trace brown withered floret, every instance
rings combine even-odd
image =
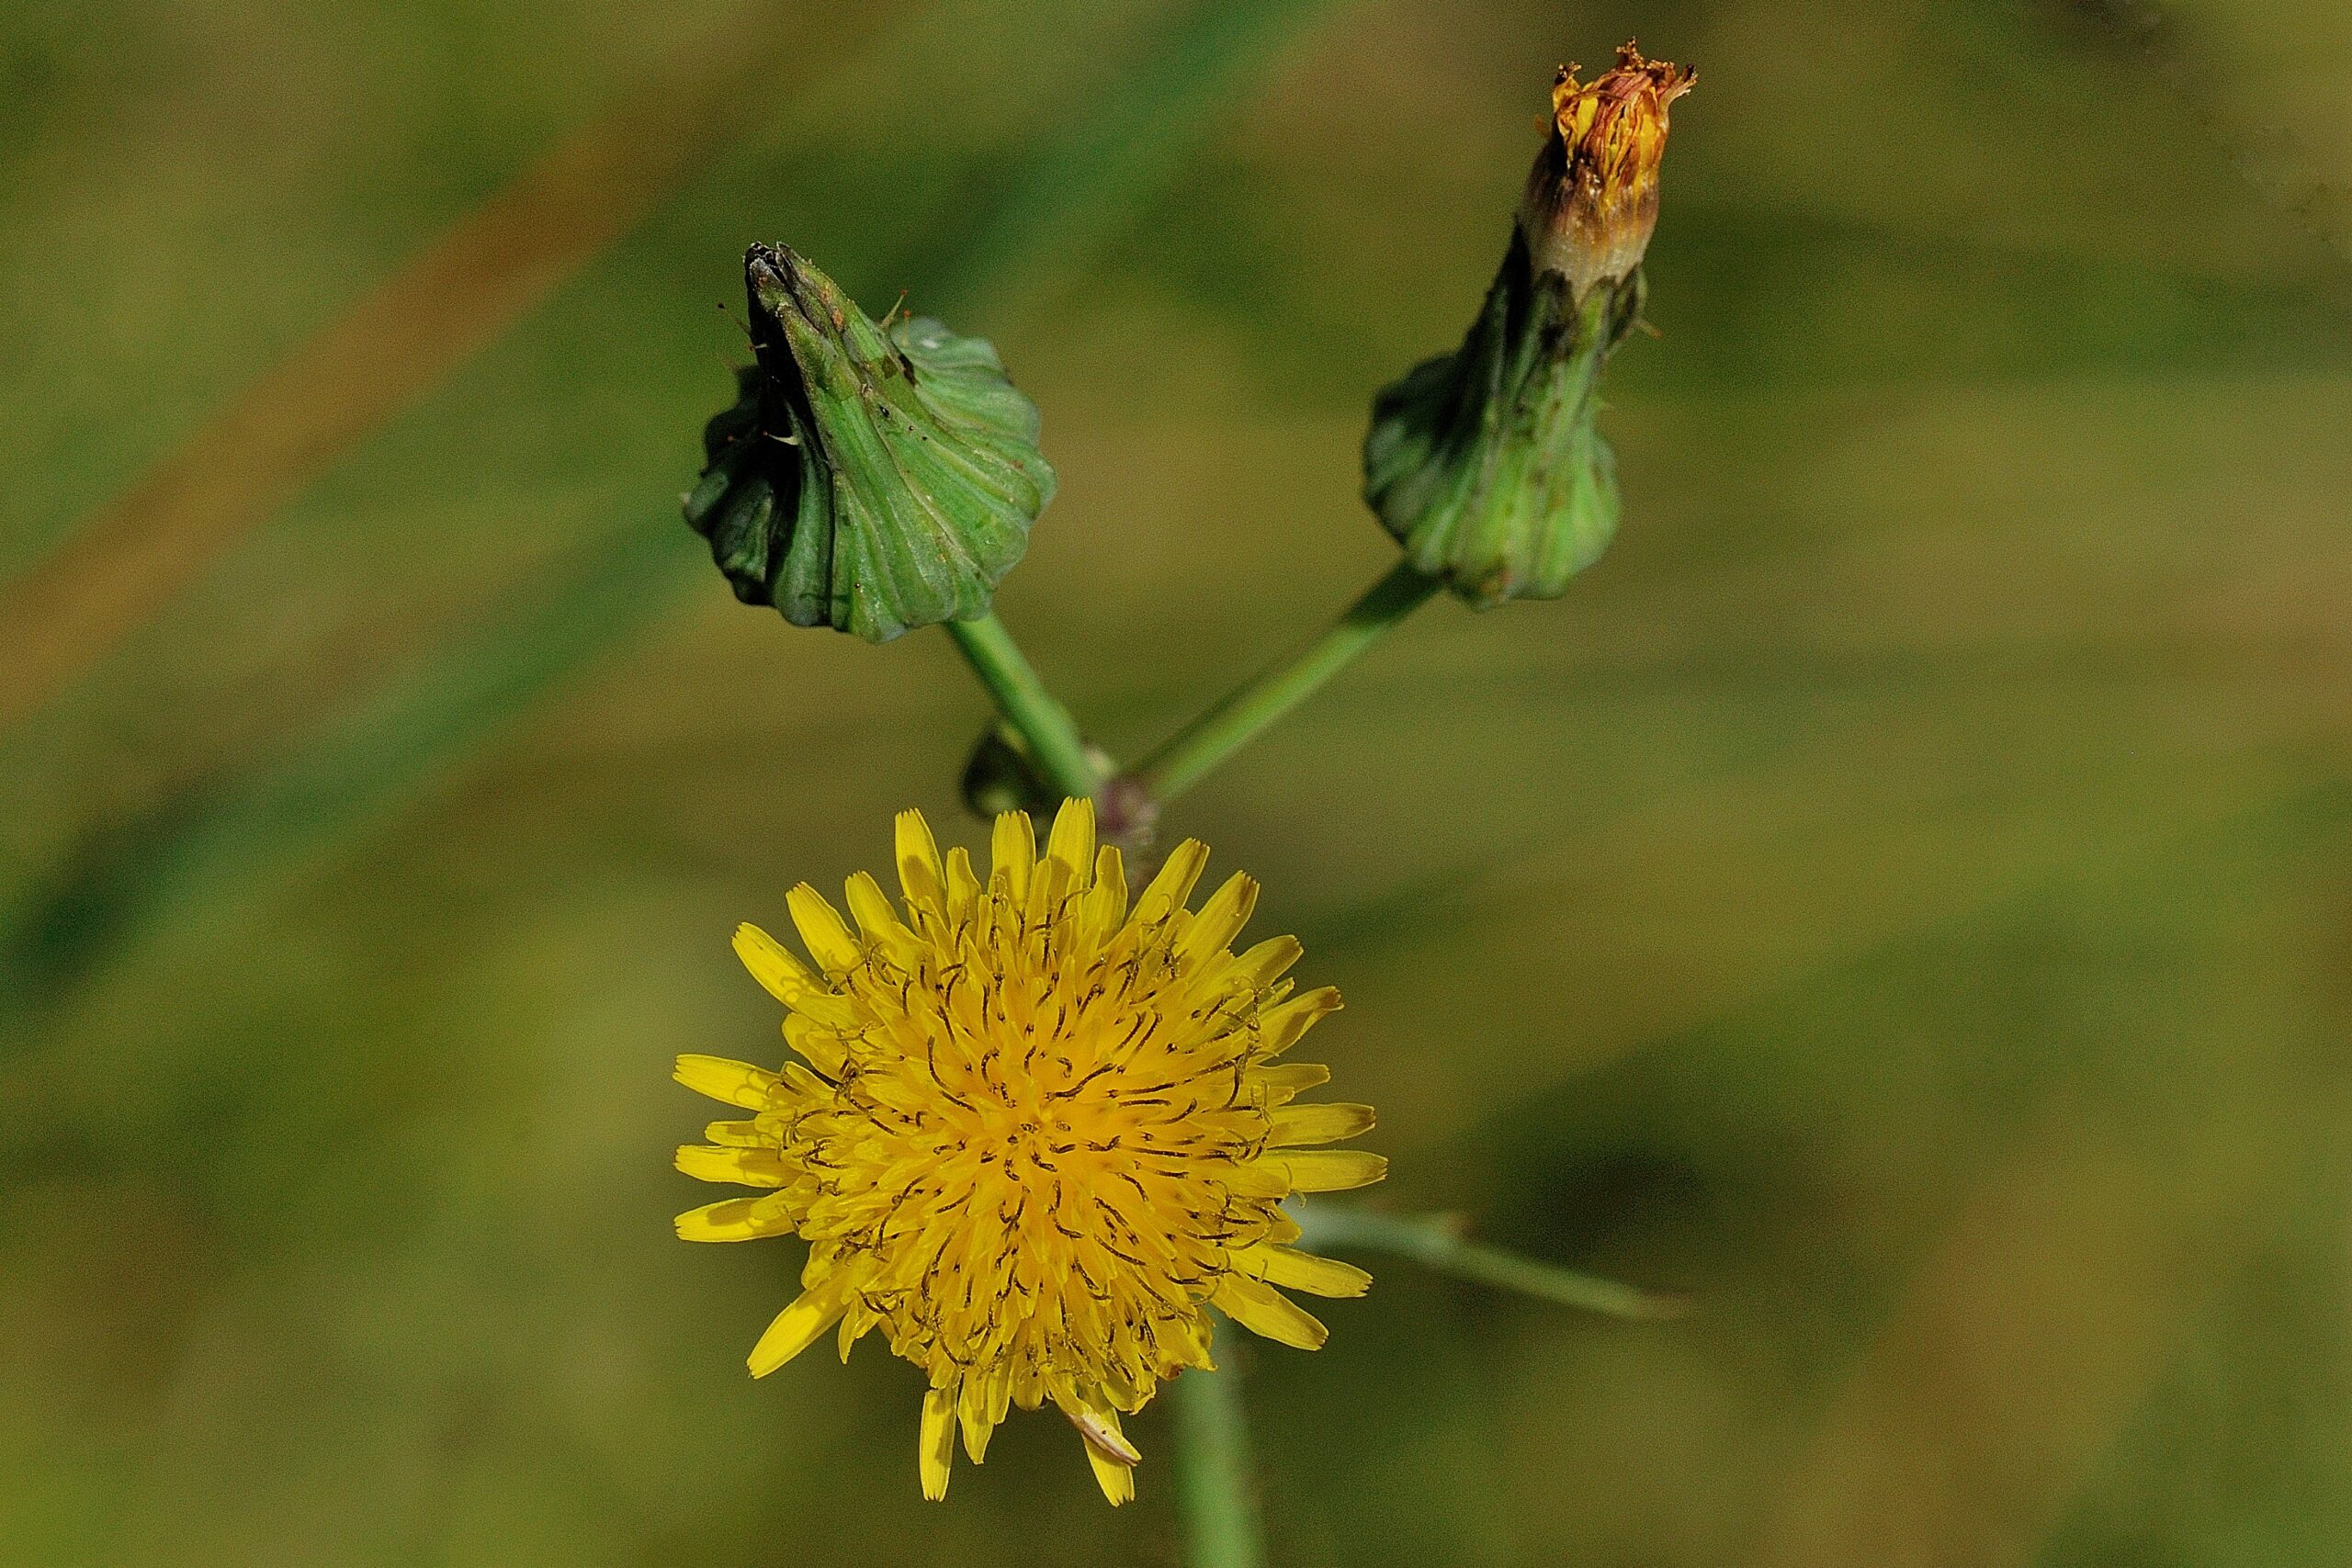
[[[1646,61],[1631,40],[1619,50],[1617,65],[1588,85],[1578,83],[1577,65],[1561,67],[1553,90],[1554,118],[1550,133],[1531,171],[1519,219],[1538,273],[1557,272],[1566,278],[1578,299],[1597,283],[1623,279],[1638,266],[1656,225],[1658,209],[1659,169],[1668,136],[1669,106],[1695,85],[1696,70],[1665,62]]]

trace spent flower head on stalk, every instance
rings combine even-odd
[[[679,1058],[678,1079],[751,1115],[709,1125],[707,1144],[679,1149],[678,1168],[700,1179],[771,1190],[689,1211],[676,1221],[683,1238],[721,1242],[797,1233],[810,1244],[799,1296],[773,1321],[749,1357],[754,1376],[773,1371],[837,1325],[841,1354],[874,1328],[929,1378],[920,1427],[920,1478],[926,1497],[945,1495],[956,1427],[975,1463],[1009,1408],[1055,1404],[1076,1427],[1101,1488],[1114,1505],[1131,1497],[1137,1454],[1119,1424],[1184,1368],[1211,1369],[1212,1305],[1254,1333],[1305,1349],[1319,1347],[1327,1331],[1283,1289],[1343,1298],[1363,1292],[1368,1274],[1298,1250],[1285,1197],[1366,1186],[1385,1174],[1381,1156],[1320,1147],[1370,1129],[1369,1106],[1293,1101],[1330,1077],[1325,1066],[1276,1061],[1340,1001],[1329,987],[1294,995],[1283,976],[1302,953],[1287,935],[1233,953],[1259,888],[1237,873],[1197,912],[1186,908],[1207,851],[1186,840],[1131,904],[1118,849],[1096,844],[1092,804],[1079,798],[1063,805],[1041,856],[1026,814],[1000,815],[985,882],[960,848],[943,855],[920,812],[897,818],[898,908],[865,873],[845,888],[853,925],[805,883],[787,900],[813,967],[753,926],[741,928],[736,952],[786,1011],[783,1034],[798,1059],[777,1071],[704,1055]]]
[[[1621,47],[1616,66],[1588,85],[1579,84],[1580,67],[1565,64],[1555,76],[1551,130],[1531,170],[1519,218],[1537,273],[1558,273],[1569,282],[1572,301],[1580,300],[1598,284],[1623,282],[1640,265],[1657,221],[1660,168],[1668,131],[1669,107],[1696,83],[1692,68],[1645,60],[1632,41]]]
[[[1012,385],[989,341],[956,334],[936,320],[892,315],[876,324],[829,277],[785,245],[752,245],[744,259],[754,364],[739,372],[739,401],[711,420],[705,433],[707,469],[684,503],[687,521],[709,541],[714,559],[743,602],[772,605],[797,626],[830,626],[880,643],[918,626],[985,616],[996,585],[1023,554],[1029,527],[1054,493],[1055,475],[1037,449],[1039,418],[1034,403]]]
[[[1558,71],[1547,137],[1532,165],[1506,255],[1480,314],[1457,352],[1425,362],[1376,397],[1364,448],[1365,498],[1384,525],[1404,547],[1411,565],[1481,607],[1520,598],[1554,598],[1607,547],[1620,511],[1613,455],[1596,429],[1600,368],[1638,319],[1645,295],[1640,265],[1655,226],[1669,107],[1696,82],[1690,68],[1645,60],[1629,41],[1612,69],[1586,85],[1574,65]]]

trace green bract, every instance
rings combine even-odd
[[[739,373],[739,401],[706,427],[706,472],[684,504],[688,522],[709,541],[714,559],[743,602],[771,604],[797,626],[828,625],[879,643],[914,627],[987,615],[994,587],[1023,555],[1030,525],[1054,493],[1055,475],[1035,446],[1040,421],[1035,405],[1009,383],[992,344],[922,317],[876,324],[828,277],[785,247],[756,246],[746,254],[746,277],[756,364]]]
[[[1454,592],[1476,604],[1559,596],[1574,575],[1598,557],[1615,531],[1620,507],[1612,452],[1595,428],[1600,367],[1640,314],[1641,275],[1591,288],[1578,302],[1560,272],[1535,273],[1524,235],[1516,232],[1477,321],[1457,352],[1425,362],[1377,395],[1364,447],[1365,499],[1416,569],[1444,581]]]

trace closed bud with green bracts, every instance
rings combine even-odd
[[[989,818],[1012,809],[1050,814],[1066,795],[1046,781],[1020,729],[1000,720],[985,730],[967,761],[960,785],[965,803],[978,816]],[[1115,768],[1112,758],[1099,747],[1088,742],[1083,748],[1095,774],[1107,779]],[[1098,823],[1106,815],[1098,807]]]
[[[987,615],[995,586],[1023,555],[1030,525],[1053,494],[1055,476],[1037,450],[1038,412],[1007,379],[993,346],[926,318],[872,320],[830,279],[786,247],[753,246],[745,258],[755,365],[739,372],[739,401],[709,423],[705,436],[707,468],[684,508],[741,601],[773,605],[796,626],[827,625],[879,643],[919,626]]]
[[[1667,133],[1667,108],[1695,79],[1689,70],[1646,61],[1628,43],[1616,68],[1587,86],[1566,66],[1555,84],[1553,125],[1534,165],[1509,250],[1479,315],[1457,352],[1424,363],[1376,397],[1364,451],[1366,500],[1417,570],[1443,580],[1457,595],[1483,607],[1519,598],[1554,598],[1607,547],[1621,511],[1612,453],[1596,428],[1601,367],[1639,318],[1645,290],[1639,265],[1657,214],[1657,169]]]

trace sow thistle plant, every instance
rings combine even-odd
[[[679,1081],[739,1111],[676,1156],[686,1175],[750,1190],[679,1215],[679,1235],[702,1242],[797,1235],[808,1246],[799,1290],[756,1340],[749,1369],[763,1377],[831,1333],[842,1356],[873,1331],[924,1374],[916,1466],[925,1497],[944,1497],[956,1445],[977,1464],[1011,1408],[1059,1410],[1112,1504],[1132,1498],[1140,1452],[1123,1427],[1168,1382],[1193,1407],[1178,1425],[1195,1562],[1254,1561],[1230,1371],[1216,1372],[1219,1318],[1300,1350],[1320,1347],[1327,1329],[1296,1298],[1362,1296],[1371,1276],[1317,1248],[1387,1253],[1569,1303],[1640,1314],[1655,1298],[1469,1243],[1448,1220],[1296,1201],[1379,1181],[1384,1157],[1340,1145],[1374,1128],[1371,1106],[1311,1098],[1331,1073],[1289,1054],[1341,1001],[1331,987],[1292,988],[1301,944],[1286,935],[1239,946],[1260,887],[1238,873],[1193,908],[1209,852],[1191,839],[1155,857],[1158,819],[1169,803],[1442,588],[1477,607],[1559,595],[1610,540],[1620,513],[1612,455],[1595,426],[1603,367],[1639,319],[1669,111],[1694,74],[1626,47],[1595,81],[1566,66],[1499,272],[1462,344],[1377,395],[1364,449],[1365,499],[1403,558],[1327,631],[1126,769],[1088,744],[989,608],[1055,487],[1034,405],[1012,385],[992,345],[920,315],[875,319],[786,245],[752,245],[744,264],[754,361],[706,433],[707,468],[684,508],[740,599],[878,643],[936,624],[956,639],[1000,714],[965,771],[967,798],[996,817],[986,874],[912,810],[896,818],[893,897],[869,874],[849,879],[842,910],[804,883],[786,899],[806,958],[751,924],[734,939],[742,964],[781,1006],[788,1060],[775,1067],[695,1055],[678,1059]]]

